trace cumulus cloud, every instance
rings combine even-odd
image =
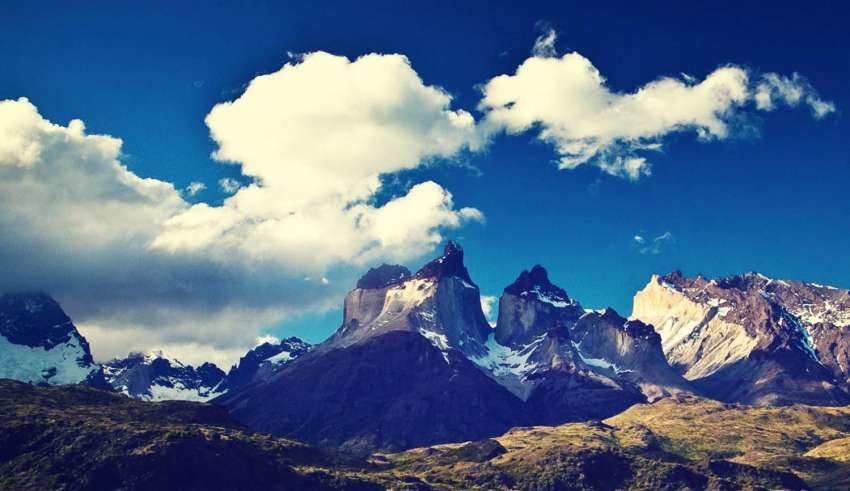
[[[767,73],[762,76],[755,89],[754,99],[758,110],[773,111],[780,104],[795,108],[802,103],[808,105],[816,119],[820,119],[835,111],[834,103],[822,100],[808,81],[796,72],[790,78],[776,73]]]
[[[222,191],[228,194],[232,194],[236,192],[242,185],[236,179],[232,178],[223,178],[218,181],[219,187]]]
[[[637,246],[637,250],[640,254],[647,255],[658,255],[668,246],[674,242],[674,238],[671,232],[668,231],[651,239],[648,239],[643,236],[638,234],[633,237],[633,240]]]
[[[571,169],[587,164],[595,165],[609,174],[635,180],[652,172],[646,154],[661,151],[664,137],[673,133],[694,132],[701,141],[725,139],[734,133],[736,121],[749,110],[772,110],[778,102],[794,107],[802,101],[811,107],[815,117],[820,118],[834,110],[834,105],[819,98],[810,85],[797,75],[789,78],[770,73],[758,77],[743,67],[732,65],[719,67],[700,81],[691,76],[661,77],[629,93],[617,92],[608,87],[606,80],[590,60],[575,51],[559,57],[554,54],[555,32],[550,30],[536,41],[532,56],[524,61],[513,74],[494,77],[483,86],[479,109],[486,113],[482,126],[485,135],[503,131],[515,134],[537,129],[539,139],[553,145],[558,153],[560,169]]]
[[[451,97],[441,89],[424,84],[404,55],[367,55],[354,60],[321,52],[303,55],[274,73],[255,78],[237,100],[216,105],[205,119],[218,146],[213,158],[240,166],[242,173],[255,181],[241,188],[219,208],[200,203],[174,216],[152,246],[167,251],[201,252],[216,257],[242,257],[297,264],[314,272],[341,263],[361,265],[382,257],[399,261],[424,253],[442,240],[439,228],[457,227],[470,220],[481,220],[481,212],[471,208],[455,209],[452,194],[434,182],[417,183],[404,194],[378,206],[373,202],[384,174],[413,168],[430,159],[450,157],[467,148],[478,148],[480,142],[473,117],[465,111],[450,109]]]
[[[199,182],[191,182],[185,189],[188,196],[193,197],[206,188],[206,184]]]
[[[215,106],[206,119],[218,147],[214,158],[237,165],[252,183],[239,188],[220,206],[187,203],[172,183],[138,177],[121,163],[121,140],[107,135],[88,135],[79,119],[64,126],[51,123],[26,99],[0,101],[0,262],[6,269],[0,277],[0,291],[45,290],[56,296],[88,337],[98,358],[123,355],[130,350],[161,349],[189,363],[211,359],[227,365],[249,348],[262,329],[304,312],[335,307],[350,282],[306,281],[373,261],[405,261],[429,251],[443,239],[441,231],[484,218],[476,208],[455,208],[453,195],[431,180],[414,184],[399,196],[378,199],[382,175],[455,155],[478,144],[474,120],[467,112],[450,110],[451,97],[442,90],[424,84],[402,55],[370,55],[354,60],[322,53],[305,55],[274,74],[257,77],[237,100]]]
[[[256,338],[254,343],[255,347],[266,343],[273,344],[280,344],[280,339],[275,336],[271,335],[264,335]]]
[[[91,342],[98,358],[124,355],[130,350],[163,349],[190,361],[205,355],[214,360],[235,354],[252,340],[260,329],[306,309],[326,309],[340,293],[331,286],[306,282],[281,268],[266,268],[262,262],[225,261],[200,254],[170,253],[150,247],[170,219],[190,208],[172,184],[135,175],[119,161],[122,141],[111,136],[86,134],[84,125],[77,119],[64,126],[47,122],[27,99],[0,101],[0,140],[4,148],[0,161],[0,264],[4,265],[0,281],[0,292],[44,290],[57,297]]]
[[[536,39],[532,49],[532,54],[536,57],[552,57],[557,55],[555,44],[557,39],[557,35],[553,29],[548,29]]]

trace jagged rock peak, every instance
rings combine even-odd
[[[689,280],[682,272],[681,270],[675,270],[663,276],[659,277],[661,281],[676,286],[681,286]]]
[[[0,333],[13,343],[34,347],[41,347],[48,349],[68,341],[72,333],[76,331],[70,319],[55,300],[47,294],[42,292],[24,292],[7,294],[0,296]]]
[[[516,280],[505,288],[504,293],[520,297],[531,297],[543,302],[559,307],[577,306],[578,304],[568,296],[565,290],[555,285],[549,280],[547,270],[539,264],[533,267],[529,270],[522,271]]]
[[[256,346],[241,357],[237,365],[232,366],[221,387],[222,391],[228,391],[248,384],[258,379],[265,379],[273,375],[288,363],[305,354],[312,349],[312,345],[296,337],[290,337],[281,340],[277,343],[264,342]]]
[[[513,284],[507,286],[504,291],[510,294],[520,296],[526,293],[536,292],[538,296],[542,293],[548,297],[563,301],[569,301],[569,297],[565,290],[555,285],[549,280],[548,273],[545,268],[538,264],[534,266],[529,270],[523,270]]]
[[[600,311],[591,311],[584,314],[582,318],[595,317],[623,331],[631,338],[640,338],[655,344],[661,344],[661,338],[652,325],[643,322],[637,319],[627,319],[619,314],[616,310],[610,307],[607,307]]]
[[[359,279],[357,283],[357,288],[362,289],[379,289],[402,283],[406,280],[411,277],[411,273],[408,268],[401,265],[393,265],[383,264],[375,268],[372,268]]]
[[[457,277],[476,287],[469,274],[464,264],[464,252],[462,247],[449,239],[445,247],[443,255],[433,260],[424,266],[416,273],[415,277],[419,279],[429,278],[438,280],[447,277]]]

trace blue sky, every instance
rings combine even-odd
[[[635,180],[609,175],[593,164],[559,171],[554,145],[538,140],[538,127],[515,135],[495,134],[484,150],[461,153],[388,176],[376,202],[406,193],[411,184],[432,180],[453,194],[455,207],[474,207],[487,218],[440,232],[463,243],[468,267],[484,294],[496,295],[522,271],[539,262],[549,269],[551,278],[588,307],[612,306],[627,315],[633,294],[655,273],[676,269],[713,276],[755,270],[774,276],[850,286],[850,206],[846,197],[850,176],[850,128],[844,111],[850,106],[850,36],[848,8],[838,4],[766,6],[760,3],[712,2],[710,6],[684,6],[679,2],[540,2],[430,2],[415,6],[397,2],[262,2],[149,3],[144,9],[108,2],[48,6],[22,2],[4,6],[0,22],[0,100],[27,97],[45,119],[64,125],[76,117],[84,121],[87,134],[108,134],[123,140],[121,161],[135,174],[174,184],[178,190],[198,181],[207,188],[185,200],[220,205],[227,196],[216,183],[224,177],[250,183],[237,166],[210,158],[218,146],[204,120],[215,104],[238,98],[255,76],[276,72],[296,54],[323,51],[353,59],[369,53],[403,53],[425,85],[439,86],[452,96],[451,109],[468,111],[479,122],[483,83],[500,74],[512,74],[529,56],[536,39],[551,30],[557,34],[556,54],[578,52],[594,64],[612,93],[630,93],[659,78],[690,75],[699,81],[727,63],[758,73],[800,74],[836,110],[817,120],[805,106],[740,112],[734,133],[722,140],[700,141],[694,131],[672,131],[659,138],[664,150],[649,153],[653,173]],[[342,313],[337,309],[269,322],[262,332],[320,340],[336,328]],[[367,263],[334,265],[326,274],[330,282],[347,281]],[[67,295],[71,304],[98,297],[96,290]],[[405,258],[416,269],[434,252]],[[342,302],[338,291],[319,309]],[[84,319],[94,308],[73,307]]]

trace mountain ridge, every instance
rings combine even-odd
[[[850,403],[847,389],[850,334],[850,292],[844,289],[747,273],[718,279],[688,278],[680,272],[653,276],[645,288],[635,295],[635,307],[629,319],[612,309],[588,310],[550,279],[545,267],[537,264],[522,272],[502,290],[496,324],[491,326],[483,316],[480,291],[465,265],[463,248],[449,240],[442,253],[413,273],[404,266],[385,264],[368,270],[345,297],[342,323],[334,334],[314,347],[294,337],[256,346],[226,373],[209,363],[195,368],[164,356],[133,355],[91,368],[103,371],[115,390],[146,400],[193,399],[225,406],[241,422],[255,429],[366,454],[376,450],[397,451],[412,447],[492,437],[512,427],[609,418],[636,404],[695,395],[727,402],[774,406],[801,403],[832,406]],[[50,318],[38,342],[57,347],[76,330],[53,335],[49,329],[73,325],[64,313]],[[25,296],[18,299],[15,313],[29,319],[42,310],[26,307]],[[57,304],[36,295],[29,300],[60,309]],[[15,340],[25,323],[12,330],[7,329]]]
[[[662,344],[670,364],[712,398],[726,401],[776,405],[796,402],[826,405],[842,405],[850,402],[846,384],[846,363],[841,364],[849,349],[850,297],[846,290],[775,279],[756,273],[748,273],[710,280],[700,276],[688,278],[677,271],[664,276],[654,275],[645,288],[635,295],[632,317],[653,324],[662,338]],[[804,307],[814,305],[798,301],[802,293],[812,294],[813,290],[826,292],[814,306],[826,307],[837,323],[815,322],[802,315]],[[832,353],[832,357],[822,362],[818,352]],[[848,300],[836,308],[828,299]],[[847,324],[843,324],[844,315],[848,315]]]
[[[613,311],[587,312],[549,279],[545,268],[539,265],[521,273],[500,298],[499,320],[494,328],[486,322],[481,308],[480,293],[465,266],[462,248],[449,240],[442,254],[412,274],[402,266],[383,265],[369,271],[345,297],[342,325],[330,338],[268,379],[218,397],[213,402],[227,406],[239,420],[252,427],[322,445],[333,444],[361,452],[402,449],[438,441],[455,441],[497,434],[495,429],[521,424],[557,424],[572,420],[609,417],[633,404],[695,389],[669,368],[651,327],[621,317]],[[455,407],[458,400],[470,407],[479,407],[482,399],[492,404],[475,419]],[[426,406],[432,414],[446,414],[437,426],[447,428],[448,433],[432,433],[435,422],[412,408]],[[419,439],[403,432],[402,428],[419,428]],[[587,336],[598,330],[611,330],[606,336]],[[580,347],[582,342],[598,356],[589,356]],[[330,429],[317,422],[336,420]],[[599,347],[608,342],[617,345],[605,351]],[[432,400],[433,393],[454,394]],[[405,382],[390,383],[403,373]],[[602,354],[616,358],[616,364],[604,359]],[[348,407],[343,415],[331,408]],[[430,378],[422,379],[420,373],[431,373]],[[511,339],[505,346],[496,340]],[[572,338],[581,333],[580,342]]]

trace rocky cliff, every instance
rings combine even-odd
[[[834,338],[847,339],[841,334],[846,312],[846,291],[773,279],[754,273],[712,280],[701,277],[688,278],[676,271],[663,277],[653,276],[648,285],[635,296],[632,317],[653,325],[661,337],[663,349],[671,365],[708,396],[726,401],[763,405],[801,402],[810,404],[839,405],[850,402],[845,388],[846,374],[841,364],[846,367],[846,341],[835,343]]]

